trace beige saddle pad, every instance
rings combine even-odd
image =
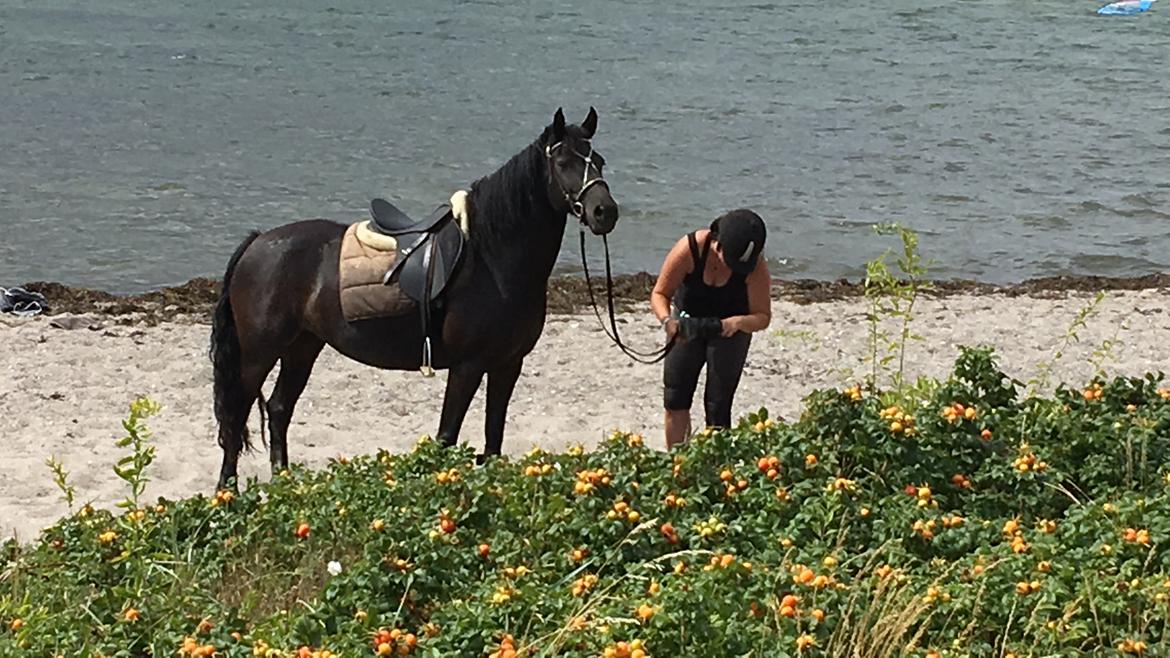
[[[397,243],[395,238],[371,231],[368,220],[355,223],[348,227],[341,243],[339,265],[339,280],[340,300],[344,318],[348,321],[402,315],[416,310],[416,304],[396,285],[383,285],[384,276],[394,267],[397,255]]]
[[[383,285],[384,276],[394,267],[397,256],[397,242],[395,238],[373,231],[369,226],[369,219],[351,224],[344,235],[340,250],[339,269],[340,298],[343,316],[349,322],[362,319],[402,315],[417,310],[417,305],[396,285]],[[472,228],[467,190],[458,190],[450,198],[453,216],[457,219],[464,234],[469,235]]]

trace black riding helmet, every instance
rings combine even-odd
[[[762,219],[753,211],[746,209],[735,209],[717,218],[710,226],[711,234],[717,241],[721,248],[724,261],[734,273],[749,275],[755,268],[763,249],[766,237],[766,228]]]

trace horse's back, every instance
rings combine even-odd
[[[280,282],[282,287],[296,286],[299,280],[313,278],[322,265],[329,246],[333,245],[336,252],[347,226],[335,221],[323,219],[309,219],[282,225],[261,233],[243,255],[239,263],[236,276],[257,284]]]
[[[334,240],[340,240],[349,225],[334,220],[317,218],[300,220],[272,228],[261,234],[261,238],[267,238],[271,240],[286,241],[291,245],[302,247],[317,245]]]
[[[336,277],[336,268],[325,267],[330,256],[336,260],[341,239],[346,229],[346,224],[324,219],[310,219],[285,224],[261,233],[240,258],[233,276],[231,295],[232,304],[243,323],[255,326],[257,335],[296,334],[302,329],[304,316],[316,296],[329,285],[329,276]]]

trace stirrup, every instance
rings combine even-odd
[[[434,369],[432,367],[432,360],[431,341],[429,336],[424,337],[423,352],[423,363],[420,369],[421,374],[425,377],[433,377],[435,373]]]

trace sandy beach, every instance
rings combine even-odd
[[[118,317],[94,315],[64,322],[52,317],[0,318],[0,335],[6,348],[0,392],[0,535],[28,541],[67,510],[44,463],[51,455],[65,464],[80,501],[110,507],[126,493],[111,468],[125,450],[115,446],[128,405],[138,395],[148,395],[164,407],[150,423],[158,450],[146,496],[179,497],[213,490],[220,461],[211,409],[211,374],[206,354],[209,326],[199,317],[150,325],[118,323]],[[608,341],[591,313],[550,315],[541,341],[528,359],[510,408],[505,450],[515,455],[536,445],[555,450],[578,441],[590,447],[614,427],[644,433],[652,444],[661,446],[661,367],[633,364]],[[407,449],[420,435],[436,431],[446,375],[428,379],[415,372],[381,372],[352,362],[327,349],[319,361],[290,429],[290,459],[316,466],[336,456]],[[799,415],[801,398],[816,387],[839,386],[864,374],[867,351],[864,303],[855,298],[804,305],[774,299],[771,329],[755,336],[734,409],[736,416],[764,406],[788,419]],[[993,344],[1007,373],[1027,381],[1041,363],[1050,360],[1078,312],[1093,300],[1091,294],[1074,292],[1045,296],[957,295],[922,301],[915,327],[924,340],[911,344],[907,357],[909,374],[945,375],[961,345]],[[1170,368],[1170,299],[1163,290],[1111,291],[1053,370],[1053,380],[1080,383],[1093,375],[1092,355],[1105,341],[1116,341],[1105,364],[1109,375],[1135,375]],[[633,345],[649,348],[661,339],[649,311],[621,316],[624,338]],[[478,449],[482,446],[483,389],[465,422],[462,439]],[[268,478],[267,456],[260,447],[241,461],[241,477]],[[701,391],[696,396],[696,421],[701,420]],[[254,411],[250,425],[257,433],[260,418]]]

